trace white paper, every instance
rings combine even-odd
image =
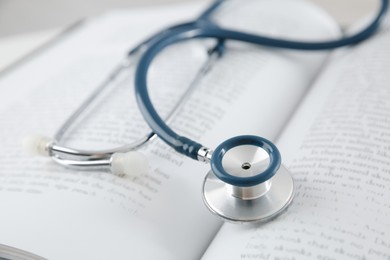
[[[19,145],[22,138],[28,134],[37,132],[51,136],[67,117],[118,62],[129,46],[151,33],[146,26],[151,30],[162,25],[157,20],[166,21],[177,20],[172,15],[180,12],[180,17],[188,17],[196,12],[191,5],[146,13],[118,12],[90,22],[86,26],[36,59],[31,61],[1,81],[3,101],[0,116],[4,126],[1,130],[2,141],[0,203],[6,214],[0,215],[0,243],[20,248],[48,258],[61,259],[77,258],[82,259],[132,258],[151,259],[196,259],[200,257],[221,224],[220,220],[210,214],[203,204],[200,192],[203,179],[209,167],[187,159],[174,153],[168,146],[157,140],[141,150],[148,156],[150,163],[150,172],[138,179],[122,179],[104,173],[69,171],[45,158],[33,158],[23,154]],[[226,138],[240,134],[258,134],[274,140],[326,59],[326,53],[308,54],[273,50],[250,46],[228,43],[228,50],[202,82],[188,102],[173,120],[172,125],[176,131],[214,147]],[[83,122],[68,138],[69,144],[88,145],[94,149],[101,145],[116,145],[125,140],[133,138],[132,134],[127,135],[127,123],[122,124],[121,117],[129,118],[131,123],[142,124],[135,110],[135,103],[126,98],[126,87],[123,92],[93,110],[91,119]],[[170,76],[155,82],[171,70],[169,63],[179,57],[168,53],[168,66],[162,58],[152,69],[150,78],[154,97],[162,110],[166,112],[177,96],[168,92],[187,84],[193,67],[172,72],[179,75],[179,79]],[[314,34],[321,38],[325,35],[334,36],[339,32],[330,19],[326,20],[320,11],[312,9],[320,15],[309,24],[302,15],[292,17],[289,25],[296,24],[300,35]],[[189,47],[192,65],[202,64],[205,58],[205,45],[209,46],[211,42],[196,42],[189,45],[175,46],[170,51],[184,52],[177,61],[187,63],[185,52]],[[260,4],[267,10],[273,10],[267,19],[278,13],[281,2],[267,1]],[[306,4],[296,1],[296,7],[307,11]],[[111,136],[119,128],[121,135]],[[145,27],[140,28],[141,21],[146,21]],[[275,16],[272,22],[276,23],[280,16]]]
[[[388,24],[376,36],[364,43],[336,53],[330,63],[298,110],[290,123],[285,129],[278,143],[284,159],[284,163],[289,167],[295,180],[296,194],[292,204],[286,212],[273,221],[263,225],[237,226],[225,224],[204,257],[206,259],[222,258],[227,259],[389,259],[389,240],[390,224],[388,219],[390,195],[389,184],[390,169],[388,149],[390,140],[389,101],[389,89],[388,84],[390,77],[388,71],[390,56],[389,45],[390,37]]]

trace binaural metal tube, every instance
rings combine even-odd
[[[151,132],[146,134],[146,135],[130,144],[110,149],[102,150],[85,150],[68,147],[58,144],[58,143],[63,136],[83,112],[97,97],[102,90],[124,69],[129,67],[132,63],[122,63],[120,66],[113,70],[110,77],[94,91],[90,97],[79,107],[63,125],[55,136],[55,142],[50,144],[48,148],[50,154],[55,161],[65,166],[69,165],[71,167],[90,167],[95,164],[89,162],[89,161],[109,159],[112,154],[120,152],[124,153],[126,152],[135,150],[146,144],[149,141],[156,137],[155,133]],[[215,47],[209,51],[209,56],[207,60],[197,73],[187,89],[167,116],[166,122],[170,122],[174,116],[188,99],[205,74],[207,74],[219,56],[219,49]],[[76,163],[76,161],[81,161],[81,163]],[[220,43],[217,44],[219,47]]]

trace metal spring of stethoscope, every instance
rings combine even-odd
[[[147,161],[145,157],[134,151],[156,136],[160,138],[178,152],[198,161],[210,163],[211,169],[205,178],[203,186],[203,200],[210,211],[227,221],[238,222],[250,222],[267,221],[281,213],[291,203],[294,193],[294,184],[290,173],[281,163],[281,156],[276,146],[267,139],[257,136],[244,135],[230,138],[213,150],[190,139],[177,134],[165,123],[183,103],[190,94],[198,80],[194,81],[169,116],[164,121],[156,111],[149,97],[147,86],[147,77],[149,66],[157,54],[169,45],[186,40],[197,38],[212,38],[217,39],[217,44],[210,52],[210,58],[197,75],[196,80],[206,73],[212,62],[224,53],[225,40],[234,40],[271,47],[301,50],[325,50],[355,44],[368,38],[377,30],[388,7],[388,0],[381,0],[381,6],[379,12],[370,24],[358,33],[341,39],[322,42],[303,42],[272,38],[221,28],[212,21],[209,17],[226,1],[218,0],[213,3],[193,22],[181,24],[171,27],[151,37],[130,51],[124,62],[111,75],[81,106],[64,124],[53,140],[41,137],[30,139],[27,146],[32,152],[52,157],[54,161],[67,167],[88,169],[109,168],[113,174],[121,176],[141,174],[147,167]],[[136,98],[140,110],[145,120],[153,131],[134,143],[110,150],[94,151],[86,151],[69,148],[58,144],[64,133],[82,112],[92,101],[111,79],[115,77],[119,72],[131,65],[136,56],[140,57],[136,70],[135,85]]]

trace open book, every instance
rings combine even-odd
[[[63,122],[122,59],[128,49],[162,27],[194,18],[208,4],[203,2],[162,8],[128,11],[116,11],[88,21],[37,55],[0,78],[1,151],[0,156],[0,257],[61,259],[222,259],[390,259],[390,73],[389,24],[384,24],[379,33],[364,43],[332,52],[304,52],[279,50],[228,41],[226,54],[216,61],[199,83],[191,96],[169,123],[176,131],[212,147],[232,136],[244,134],[260,135],[276,142],[282,154],[283,162],[292,172],[296,185],[296,196],[287,211],[269,223],[245,225],[224,223],[206,209],[202,202],[201,188],[208,166],[178,155],[156,138],[140,150],[149,158],[150,168],[143,176],[135,178],[121,178],[102,172],[84,172],[65,169],[46,158],[31,157],[22,152],[21,143],[24,137],[34,133],[52,136]],[[318,40],[338,37],[342,34],[335,22],[320,9],[307,2],[298,0],[259,0],[256,8],[248,8],[243,1],[233,1],[215,18],[221,25],[295,39]],[[63,140],[72,147],[95,149],[117,146],[138,138],[149,130],[137,111],[132,88],[133,68],[113,81],[111,90],[96,101]],[[207,49],[215,43],[211,40],[197,40],[172,46],[158,57],[150,73],[151,95],[161,114],[167,114],[208,59]],[[237,17],[235,12],[241,8],[249,15]],[[18,252],[16,248],[32,254]]]

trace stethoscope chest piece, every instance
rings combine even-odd
[[[234,222],[265,222],[275,217],[281,213],[286,209],[292,200],[294,193],[294,185],[293,180],[289,172],[281,163],[280,154],[276,147],[269,140],[256,136],[239,136],[228,140],[217,147],[212,156],[211,163],[212,170],[206,175],[203,186],[203,199],[207,207],[216,215],[226,220]]]

